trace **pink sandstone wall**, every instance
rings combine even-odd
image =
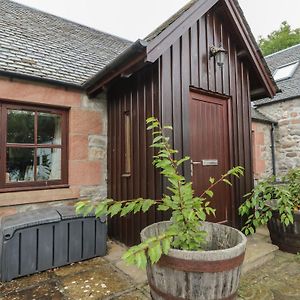
[[[0,99],[11,100],[23,103],[32,103],[49,104],[57,106],[70,107],[69,116],[69,188],[51,189],[0,193],[0,216],[30,209],[43,205],[54,204],[56,205],[61,203],[72,204],[80,197],[106,197],[106,163],[107,125],[106,102],[105,97],[99,97],[96,99],[88,99],[84,94],[79,91],[66,89],[61,87],[57,87],[44,84],[25,81],[11,80],[4,78],[0,78]]]
[[[268,124],[252,121],[252,143],[253,159],[253,163],[254,177],[255,181],[268,177],[272,175],[272,162],[271,141],[271,137],[270,132],[271,126]]]

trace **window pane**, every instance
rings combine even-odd
[[[284,66],[277,68],[273,75],[275,80],[276,81],[277,81],[290,78],[294,73],[297,67],[299,62],[297,62]]]
[[[41,181],[56,180],[60,180],[61,178],[61,149],[49,148],[38,148],[37,151],[37,180]]]
[[[52,144],[61,145],[61,116],[59,115],[47,113],[38,113],[38,135],[37,139],[39,144]]]
[[[6,183],[13,182],[19,182],[34,181],[34,148],[7,148],[7,155],[6,178]]]
[[[34,143],[34,112],[18,110],[7,110],[7,142],[10,143]]]

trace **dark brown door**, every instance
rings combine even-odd
[[[192,167],[191,165],[193,187],[197,196],[200,196],[205,189],[209,186],[209,177],[218,178],[228,170],[229,166],[229,145],[228,100],[226,99],[208,95],[197,92],[191,91],[190,98],[190,134]],[[216,218],[210,216],[209,221],[231,224],[231,197],[230,188],[225,183],[221,183],[214,188],[214,196],[211,202],[212,206],[216,209]]]

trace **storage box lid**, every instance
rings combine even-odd
[[[62,219],[60,215],[54,208],[43,208],[29,211],[8,216],[3,217],[1,221],[1,230],[5,239],[10,239],[13,235],[16,230],[43,224],[58,222]]]
[[[56,209],[59,214],[60,215],[62,220],[70,219],[81,218],[84,216],[80,214],[77,214],[75,208],[71,206],[63,206],[61,207],[57,207]],[[90,217],[94,218],[95,216],[95,214],[93,213],[91,213],[84,217]],[[105,218],[104,216],[100,218],[100,220],[102,223],[106,222],[106,216]]]

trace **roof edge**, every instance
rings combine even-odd
[[[251,120],[254,121],[261,123],[268,124],[272,125],[271,124],[277,125],[278,123],[274,121],[269,120],[265,120],[254,117],[251,117]]]
[[[300,43],[297,44],[284,49],[278,51],[265,56],[265,58],[268,58],[284,52],[297,47],[300,47]]]
[[[251,110],[251,119],[255,121],[268,124],[272,124],[277,125],[278,123],[278,122],[267,116],[263,113],[257,110],[256,108],[252,107]]]
[[[68,88],[76,89],[81,91],[85,91],[84,90],[83,86],[72,83],[62,81],[54,79],[45,78],[27,74],[17,73],[9,71],[6,71],[0,70],[0,76],[13,78],[18,79],[31,81],[36,82],[45,83],[49,84],[63,87]]]
[[[172,45],[172,42],[186,32],[190,26],[206,13],[215,5],[221,0],[191,0],[188,4],[172,16],[160,26],[155,30],[159,32],[155,37],[148,41],[147,54],[147,60],[152,63],[157,60],[162,53],[168,48]],[[167,27],[163,28],[166,24],[170,24]],[[174,18],[178,15],[175,20]],[[153,35],[153,31],[151,34]]]
[[[255,103],[255,101],[254,102],[255,107],[259,107],[269,105],[275,104],[281,102],[287,101],[294,100],[298,98],[300,98],[300,93],[299,95],[295,95],[290,97],[280,99],[271,101],[269,102],[259,103]],[[256,101],[260,101],[258,100],[256,100]]]
[[[82,86],[87,92],[88,94],[92,94],[97,90],[103,87],[104,84],[113,79],[121,73],[127,62],[132,62],[138,56],[144,54],[146,57],[146,49],[148,43],[143,40],[139,39],[135,42],[119,55],[112,61],[107,65],[100,71],[85,82]]]
[[[250,27],[245,17],[242,9],[237,0],[224,0],[225,5],[232,16],[233,20],[236,24],[241,35],[250,54],[251,60],[253,61],[258,73],[261,78],[262,82],[265,87],[268,94],[267,97],[273,98],[279,90],[279,88],[274,79],[271,73],[267,63],[253,35]]]

